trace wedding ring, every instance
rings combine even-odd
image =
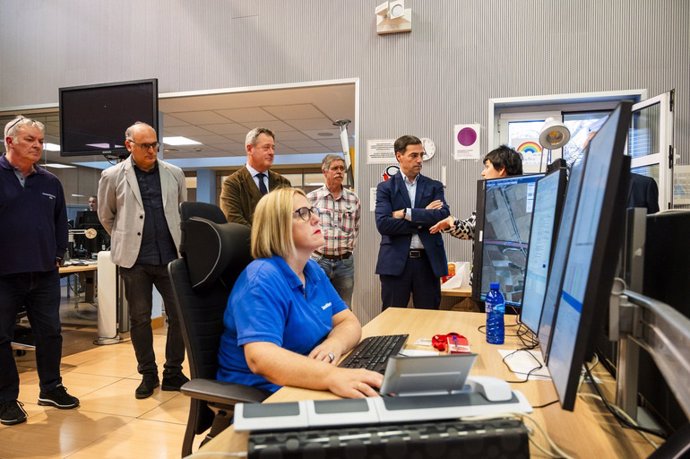
[[[331,361],[332,363],[335,359],[335,356],[333,352],[329,352],[328,355],[330,363]]]

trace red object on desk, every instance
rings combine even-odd
[[[441,352],[446,352],[452,354],[456,354],[471,353],[470,347],[467,338],[455,332],[451,332],[446,334],[437,334],[432,337],[432,346]]]

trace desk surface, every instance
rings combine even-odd
[[[535,409],[531,416],[549,435],[558,446],[573,457],[647,457],[652,451],[651,446],[635,432],[620,428],[617,422],[598,401],[588,398],[577,398],[574,412],[563,411],[558,403],[541,409]],[[485,323],[485,316],[480,313],[389,308],[364,327],[363,336],[397,333],[409,333],[408,348],[419,338],[429,338],[435,334],[455,331],[467,337],[473,350],[478,356],[471,374],[494,376],[508,380],[517,379],[501,361],[498,349],[514,349],[521,347],[517,338],[510,336],[514,327],[506,328],[506,344],[500,346],[487,344],[483,335],[477,328]],[[232,452],[247,451],[247,433],[237,433],[230,427],[201,448],[202,452]],[[524,384],[512,384],[513,388],[522,392],[533,406],[539,406],[558,399],[551,381],[531,381]],[[333,393],[285,387],[270,397],[266,402],[277,402],[314,399],[332,399],[337,397]],[[531,453],[535,458],[546,456],[531,445]],[[600,371],[598,376],[606,382],[613,381],[607,373]],[[539,445],[546,446],[546,441],[538,432],[535,437]],[[505,323],[510,324],[511,318],[507,315]]]
[[[59,268],[59,274],[62,275],[73,274],[81,272],[95,271],[97,270],[97,266],[96,262],[91,264],[83,265],[73,265],[63,266]]]
[[[467,286],[467,287],[456,288],[448,289],[444,289],[442,286],[441,292],[442,296],[453,297],[471,297],[472,291],[471,287]]]

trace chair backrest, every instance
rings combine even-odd
[[[236,279],[251,260],[250,247],[250,229],[246,226],[234,223],[217,223],[203,218],[192,217],[182,222],[185,251],[182,258],[171,262],[169,269],[177,299],[178,315],[180,319],[192,378],[202,378],[215,379],[218,366],[217,356],[221,337],[224,329],[223,318],[228,298]]]
[[[181,219],[181,222],[185,222],[194,217],[206,219],[216,223],[225,223],[227,221],[221,209],[217,206],[212,204],[200,202],[193,202],[187,201],[181,203],[179,207]],[[182,237],[180,247],[180,253],[184,254],[187,251],[186,246],[186,239],[185,235],[186,229],[184,223],[181,227]]]

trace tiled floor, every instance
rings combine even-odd
[[[0,458],[150,458],[179,458],[187,419],[189,399],[178,392],[164,392],[157,389],[152,397],[142,400],[135,399],[134,392],[141,379],[136,370],[136,362],[131,343],[126,341],[115,345],[99,346],[63,357],[62,364],[63,383],[73,395],[80,398],[81,406],[73,410],[64,410],[36,405],[39,389],[33,351],[17,359],[21,380],[19,398],[29,416],[26,423],[13,426],[0,426]],[[160,372],[164,363],[165,329],[157,329],[154,333],[154,344]],[[89,326],[81,323],[79,332],[89,332]],[[65,336],[69,336],[70,325],[65,325]],[[96,328],[92,327],[93,337],[96,338]],[[71,346],[66,337],[64,347]]]

